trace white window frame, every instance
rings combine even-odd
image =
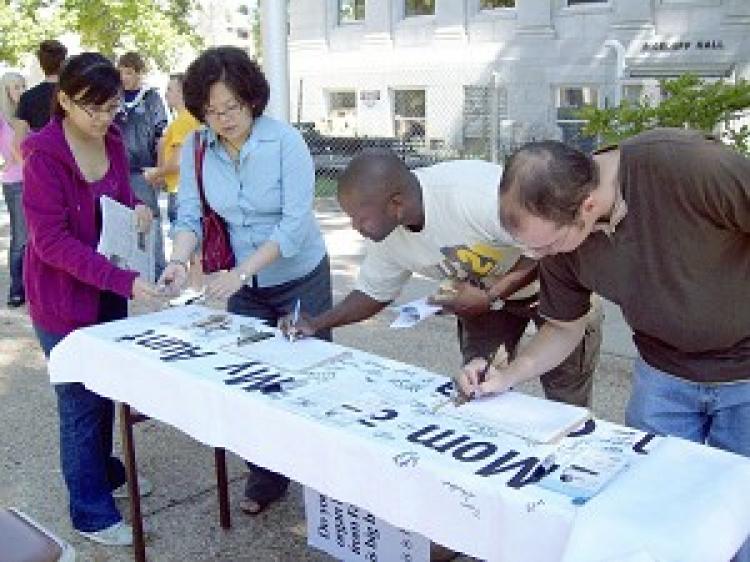
[[[342,16],[341,7],[342,9],[342,0],[335,0],[336,16],[336,21],[338,26],[362,25],[365,21],[366,18],[367,4],[366,0],[362,0],[364,3],[365,12],[360,20],[356,18],[356,5],[355,8],[355,18],[351,20],[343,20],[341,16]],[[354,0],[355,2],[358,0]]]
[[[580,12],[594,12],[611,11],[613,4],[613,0],[605,0],[580,4],[571,4],[569,0],[559,0],[560,2],[562,13],[571,12],[575,13]]]
[[[357,89],[353,88],[332,88],[325,90],[326,100],[326,104],[329,116],[333,111],[356,111],[358,108]],[[352,94],[354,103],[353,107],[333,107],[332,100],[333,96],[337,94]]]
[[[639,98],[639,103],[644,103],[648,88],[646,84],[642,81],[627,81],[619,83],[620,93],[620,101],[634,101],[629,99],[625,95],[625,89],[631,87],[637,87],[641,90]]]
[[[721,0],[660,0],[660,3],[662,6],[674,8],[689,7],[715,7],[721,5]]]
[[[521,0],[514,0],[514,6],[503,7],[483,8],[481,4],[483,0],[476,0],[476,12],[478,13],[487,14],[506,13],[509,11],[516,11],[518,4]]]
[[[604,101],[602,93],[604,89],[603,85],[587,83],[583,84],[568,83],[554,85],[554,103],[555,121],[556,125],[565,124],[586,124],[585,120],[581,119],[563,118],[559,118],[559,109],[564,108],[561,106],[562,98],[562,91],[568,89],[580,89],[584,90],[584,105],[593,105],[596,107],[601,108]],[[595,103],[591,103],[586,101],[587,96],[590,100],[594,92],[596,97]]]
[[[439,0],[434,0],[435,7],[432,14],[415,14],[411,15],[407,14],[407,5],[406,7],[407,0],[401,0],[400,4],[402,19],[405,20],[412,20],[422,18],[434,18],[436,14],[437,8],[437,4]]]
[[[427,88],[423,86],[400,86],[390,88],[392,102],[393,130],[394,136],[401,137],[398,132],[399,127],[397,125],[398,122],[421,122],[423,131],[423,138],[427,139]],[[415,117],[407,116],[403,117],[398,115],[396,111],[396,102],[397,92],[412,92],[415,91],[420,91],[424,93],[424,115],[421,117]]]

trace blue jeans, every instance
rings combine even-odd
[[[88,390],[81,383],[54,384],[58,408],[60,439],[60,459],[62,472],[69,495],[69,511],[73,527],[81,531],[97,531],[113,525],[122,519],[111,493],[116,488],[126,482],[125,468],[120,460],[112,456],[113,444],[114,406],[111,400],[102,397]],[[40,344],[47,359],[53,347],[62,340],[64,336],[50,333],[34,325]],[[108,297],[102,297],[104,314],[113,312],[105,302]]]
[[[9,297],[25,297],[23,281],[23,256],[27,237],[25,220],[22,205],[22,183],[3,183],[3,193],[10,220],[10,241],[8,253],[8,259],[10,278]]]
[[[229,298],[227,305],[228,311],[235,314],[255,317],[267,320],[270,325],[275,326],[280,318],[292,311],[299,297],[301,311],[310,316],[317,316],[332,307],[332,292],[329,257],[325,256],[312,272],[301,278],[276,286],[262,288],[250,286],[245,286]],[[247,465],[252,471],[246,482],[245,496],[265,503],[266,498],[276,499],[288,486],[290,480],[282,475],[247,461]],[[318,335],[322,339],[331,340],[331,330],[327,329]]]
[[[750,382],[741,382],[718,384],[704,384],[687,381],[652,367],[639,357],[634,363],[633,388],[626,412],[626,424],[645,431],[675,436],[750,457]],[[750,543],[746,542],[733,560],[737,562],[750,562]]]

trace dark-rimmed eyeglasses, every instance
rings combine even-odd
[[[109,106],[98,107],[85,104],[73,99],[71,102],[81,109],[92,119],[97,119],[108,120],[113,118],[121,108],[121,100],[118,99],[117,102]]]
[[[237,119],[242,113],[245,108],[245,104],[243,103],[237,102],[232,104],[227,105],[223,111],[219,111],[213,108],[206,108],[204,112],[206,119],[217,120],[221,118],[227,118],[231,120]]]

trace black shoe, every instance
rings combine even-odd
[[[13,308],[17,308],[21,306],[25,303],[25,297],[22,295],[10,295],[7,300],[7,306]]]

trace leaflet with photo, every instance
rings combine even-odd
[[[147,233],[137,231],[134,210],[106,196],[101,196],[102,229],[97,251],[108,258],[114,265],[120,268],[137,271],[141,277],[150,282],[155,282],[155,239],[153,228]]]

